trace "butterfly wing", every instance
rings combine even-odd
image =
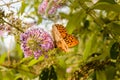
[[[68,47],[72,47],[76,46],[79,42],[75,37],[70,34],[67,34],[65,38],[64,39],[64,40],[68,46]]]
[[[67,34],[67,32],[64,26],[59,24],[56,24],[52,26],[52,31],[55,42],[58,48],[59,48],[65,51],[66,52],[68,52],[69,47],[71,47],[75,46],[79,43],[77,39],[73,36],[71,34]]]
[[[54,27],[55,25],[57,29],[63,38],[65,38],[67,34],[66,28],[62,25],[60,24],[55,24]]]
[[[52,27],[52,31],[53,37],[58,48],[62,49],[63,51],[68,52],[68,47],[63,38],[56,26],[57,25],[53,25]]]

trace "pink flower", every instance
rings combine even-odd
[[[39,5],[38,9],[38,13],[42,15],[44,15],[48,6],[48,5],[50,1],[48,0],[43,0],[43,2]],[[60,0],[53,0],[52,7],[51,5],[48,11],[48,14],[52,14],[56,13],[57,9],[60,8],[60,4],[57,2]]]
[[[0,35],[1,37],[4,33],[4,31],[0,30]]]
[[[25,57],[32,56],[33,54],[36,59],[40,57],[41,55],[45,55],[46,57],[46,52],[47,52],[52,49],[54,48],[54,46],[51,36],[46,32],[42,29],[40,28],[33,28],[35,29],[31,29],[27,31],[26,32],[21,34],[20,38],[21,42],[21,44]]]

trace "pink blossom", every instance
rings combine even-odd
[[[31,29],[27,31],[26,32],[21,34],[20,38],[21,42],[21,46],[25,56],[26,57],[34,55],[34,56],[36,59],[40,57],[41,55],[45,55],[46,57],[46,52],[54,48],[54,46],[51,36],[46,32],[42,29],[40,28],[33,28],[35,29]]]
[[[4,31],[0,30],[0,35],[1,37],[4,33]]]
[[[39,5],[38,9],[38,13],[42,15],[44,15],[48,6],[48,5],[50,1],[48,0],[43,0],[43,2]],[[51,5],[48,11],[48,14],[52,14],[56,13],[57,9],[60,8],[60,4],[58,4],[58,1],[60,0],[53,0],[52,7]]]

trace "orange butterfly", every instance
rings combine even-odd
[[[77,39],[73,36],[70,34],[68,34],[64,26],[60,24],[54,24],[52,27],[52,29],[53,37],[58,48],[59,48],[65,51],[66,52],[68,52],[69,48],[75,46],[79,43]]]

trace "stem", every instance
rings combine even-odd
[[[53,0],[50,0],[47,7],[45,11],[45,16],[48,16],[49,10],[52,6],[53,4]]]
[[[2,18],[3,21],[12,27],[13,27],[19,31],[21,32],[25,32],[23,30],[13,25],[6,21]]]
[[[87,5],[79,0],[79,3],[81,7],[85,10],[87,14],[91,16],[94,20],[96,24],[97,24],[103,28],[105,27],[105,23],[100,19],[96,16],[95,11],[90,9]]]
[[[8,60],[8,64],[11,65],[10,55],[10,51],[8,50],[7,54]]]
[[[8,6],[15,3],[22,2],[19,0],[17,1],[11,2],[3,4],[0,5],[1,6]]]

